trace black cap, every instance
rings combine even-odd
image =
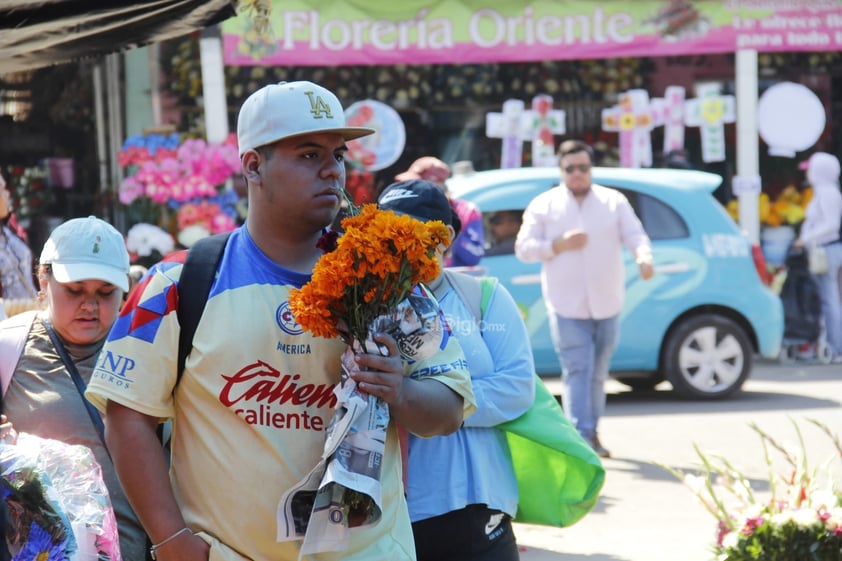
[[[434,220],[438,220],[447,225],[453,225],[454,212],[447,197],[439,186],[428,181],[422,180],[409,180],[394,183],[388,186],[383,190],[378,199],[378,208],[385,210],[390,210],[396,213],[409,215],[424,222]]]

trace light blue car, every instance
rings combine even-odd
[[[680,396],[691,398],[721,398],[737,392],[750,374],[754,355],[778,358],[785,326],[781,299],[764,284],[765,263],[759,247],[753,246],[712,194],[723,179],[717,175],[698,171],[655,169],[592,168],[593,182],[621,190],[626,195],[652,241],[656,275],[648,281],[641,280],[631,254],[625,250],[626,300],[621,315],[621,339],[611,362],[612,377],[634,389],[649,389],[666,379]],[[561,372],[559,362],[552,345],[540,283],[540,264],[522,262],[510,253],[486,257],[470,272],[498,277],[521,307],[529,331],[538,373],[543,375]],[[523,210],[536,195],[559,184],[559,168],[549,167],[484,171],[447,181],[452,196],[477,203],[486,220],[486,239],[490,239],[487,220],[492,213],[503,210]]]

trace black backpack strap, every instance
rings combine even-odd
[[[177,287],[178,297],[177,315],[180,326],[180,332],[178,354],[178,369],[177,380],[180,380],[185,364],[186,358],[192,348],[193,338],[203,311],[220,261],[230,232],[204,238],[195,243],[188,251]]]

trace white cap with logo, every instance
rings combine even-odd
[[[66,221],[53,230],[42,251],[39,261],[42,265],[50,264],[55,281],[63,283],[94,279],[111,283],[125,292],[128,288],[130,261],[123,236],[110,224],[94,216],[83,218],[77,218]]]
[[[294,81],[267,85],[253,93],[243,103],[238,116],[237,135],[240,157],[249,150],[287,138],[301,135],[333,132],[341,134],[345,140],[351,140],[374,133],[375,129],[363,127],[347,127],[344,111],[337,97],[331,92],[323,87],[308,81]]]

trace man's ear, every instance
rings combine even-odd
[[[262,158],[258,152],[252,149],[245,152],[242,157],[242,168],[245,179],[250,183],[257,184],[261,183],[260,165],[262,162]]]

